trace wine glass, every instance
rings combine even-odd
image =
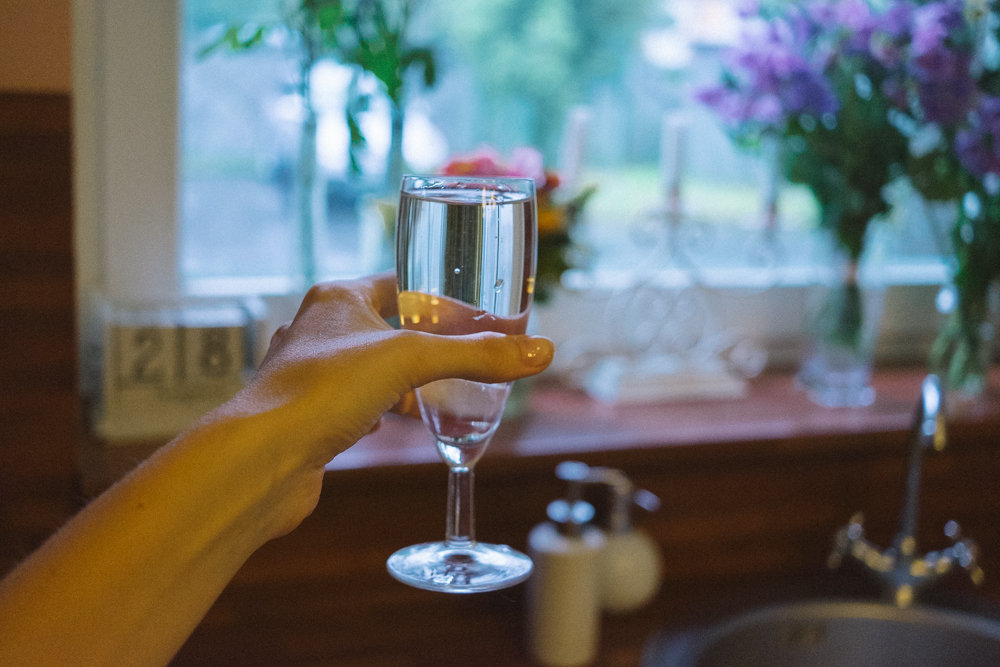
[[[490,330],[510,334],[525,333],[535,280],[537,225],[534,180],[522,178],[407,176],[403,177],[397,223],[397,272],[400,321],[404,328],[445,335],[459,335]],[[444,541],[419,544],[399,550],[388,559],[387,568],[396,579],[418,588],[455,593],[471,593],[495,590],[521,583],[531,574],[532,562],[527,556],[507,546],[477,542],[474,532],[473,495],[473,468],[484,453],[499,424],[511,383],[492,384],[447,378],[416,389],[422,420],[436,441],[438,452],[449,468],[446,533]]]

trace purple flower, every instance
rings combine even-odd
[[[893,3],[877,21],[870,37],[869,48],[872,55],[886,70],[894,70],[902,65],[907,44],[909,40],[912,20],[913,6],[909,0],[903,0]]]
[[[835,6],[834,17],[843,28],[854,33],[870,30],[874,27],[874,20],[871,6],[864,0],[842,0],[831,3]]]
[[[942,48],[952,33],[962,28],[964,24],[962,0],[942,0],[917,7],[913,12],[912,19],[912,49],[918,58],[925,54]]]
[[[878,23],[878,29],[893,38],[898,39],[903,38],[908,36],[913,14],[915,8],[909,0],[898,0],[889,6]]]
[[[979,101],[977,107],[971,116],[969,124],[957,132],[955,140],[955,150],[961,165],[974,176],[981,178],[989,174],[1000,175],[1000,141],[997,140],[1000,135],[1000,97],[984,95]]]
[[[759,0],[744,0],[737,5],[737,13],[740,18],[746,19],[758,15],[761,9],[760,2]]]
[[[877,22],[872,12],[871,6],[864,0],[845,0],[841,2],[835,2],[836,8],[834,18],[845,33],[845,44],[846,50],[856,53],[864,53],[868,50],[871,36],[877,26]]]
[[[970,40],[963,37],[966,29],[962,0],[942,0],[915,8],[912,13],[909,71],[915,83],[917,97],[924,120],[944,125],[953,125],[962,121],[973,102],[975,83],[970,75],[973,56]]]
[[[952,82],[938,81],[925,82],[918,86],[918,98],[925,120],[943,125],[953,125],[964,119],[971,99],[975,91],[975,85],[969,77],[957,73]]]
[[[751,126],[756,129],[779,128],[790,118],[802,114],[820,114],[837,112],[838,102],[829,83],[818,68],[806,58],[800,40],[802,34],[795,22],[780,19],[764,20],[758,17],[745,19],[742,44],[730,53],[726,61],[727,75],[723,84],[700,91],[697,95],[699,100],[715,109],[726,123],[739,130],[743,126]]]
[[[958,76],[968,78],[968,66],[972,58],[968,49],[955,49],[951,38],[954,31],[962,29],[963,21],[961,4],[953,2],[939,2],[921,6],[914,11],[912,17],[912,33],[911,42],[912,70],[917,79],[924,82],[947,82]]]

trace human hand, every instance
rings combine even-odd
[[[458,378],[483,382],[505,382],[537,373],[547,367],[553,356],[553,344],[545,338],[485,331],[466,335],[442,336],[419,331],[392,329],[384,319],[398,314],[395,276],[390,273],[354,281],[322,284],[310,289],[292,323],[279,328],[255,377],[235,399],[221,409],[223,415],[236,413],[253,418],[264,441],[279,449],[279,456],[308,475],[311,492],[304,495],[318,497],[324,465],[372,430],[382,415],[398,404],[415,388],[437,379]],[[315,499],[303,501],[298,521],[309,513],[316,504]]]

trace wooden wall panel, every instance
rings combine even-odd
[[[76,485],[75,454],[80,435],[80,411],[77,387],[74,296],[72,205],[72,151],[69,95],[0,92],[0,571],[5,571],[59,525],[80,504]]]

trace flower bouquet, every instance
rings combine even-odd
[[[856,405],[870,402],[874,395],[868,380],[882,302],[876,297],[867,300],[859,280],[859,269],[871,221],[889,211],[882,189],[902,173],[908,150],[907,137],[888,119],[893,100],[887,96],[887,85],[903,66],[883,51],[880,35],[891,30],[895,16],[865,0],[825,0],[814,3],[752,2],[742,11],[742,40],[728,52],[721,82],[698,93],[699,99],[715,110],[741,145],[753,147],[770,137],[779,141],[779,163],[788,181],[808,186],[820,208],[820,226],[832,236],[836,279],[809,323],[815,334],[798,378],[816,401],[828,405]]]
[[[969,397],[983,392],[990,358],[992,335],[988,302],[990,289],[1000,277],[1000,33],[1000,19],[996,1],[940,0],[920,3],[895,1],[890,10],[897,18],[897,31],[885,36],[885,47],[904,67],[892,95],[898,113],[893,119],[909,138],[913,153],[906,170],[914,187],[926,200],[956,201],[956,213],[946,241],[951,279],[938,301],[948,315],[932,347],[929,363],[931,371],[940,374],[950,388]]]
[[[560,188],[561,182],[558,173],[545,168],[541,152],[531,147],[516,148],[507,161],[491,147],[485,146],[472,153],[454,157],[443,168],[442,173],[450,175],[470,175],[486,177],[524,177],[534,179],[536,184],[538,236],[538,259],[535,288],[535,301],[544,303],[559,284],[563,273],[574,266],[576,257],[582,254],[580,246],[574,241],[573,231],[580,219],[580,215],[586,203],[596,190],[596,186],[588,186],[568,197]]]

